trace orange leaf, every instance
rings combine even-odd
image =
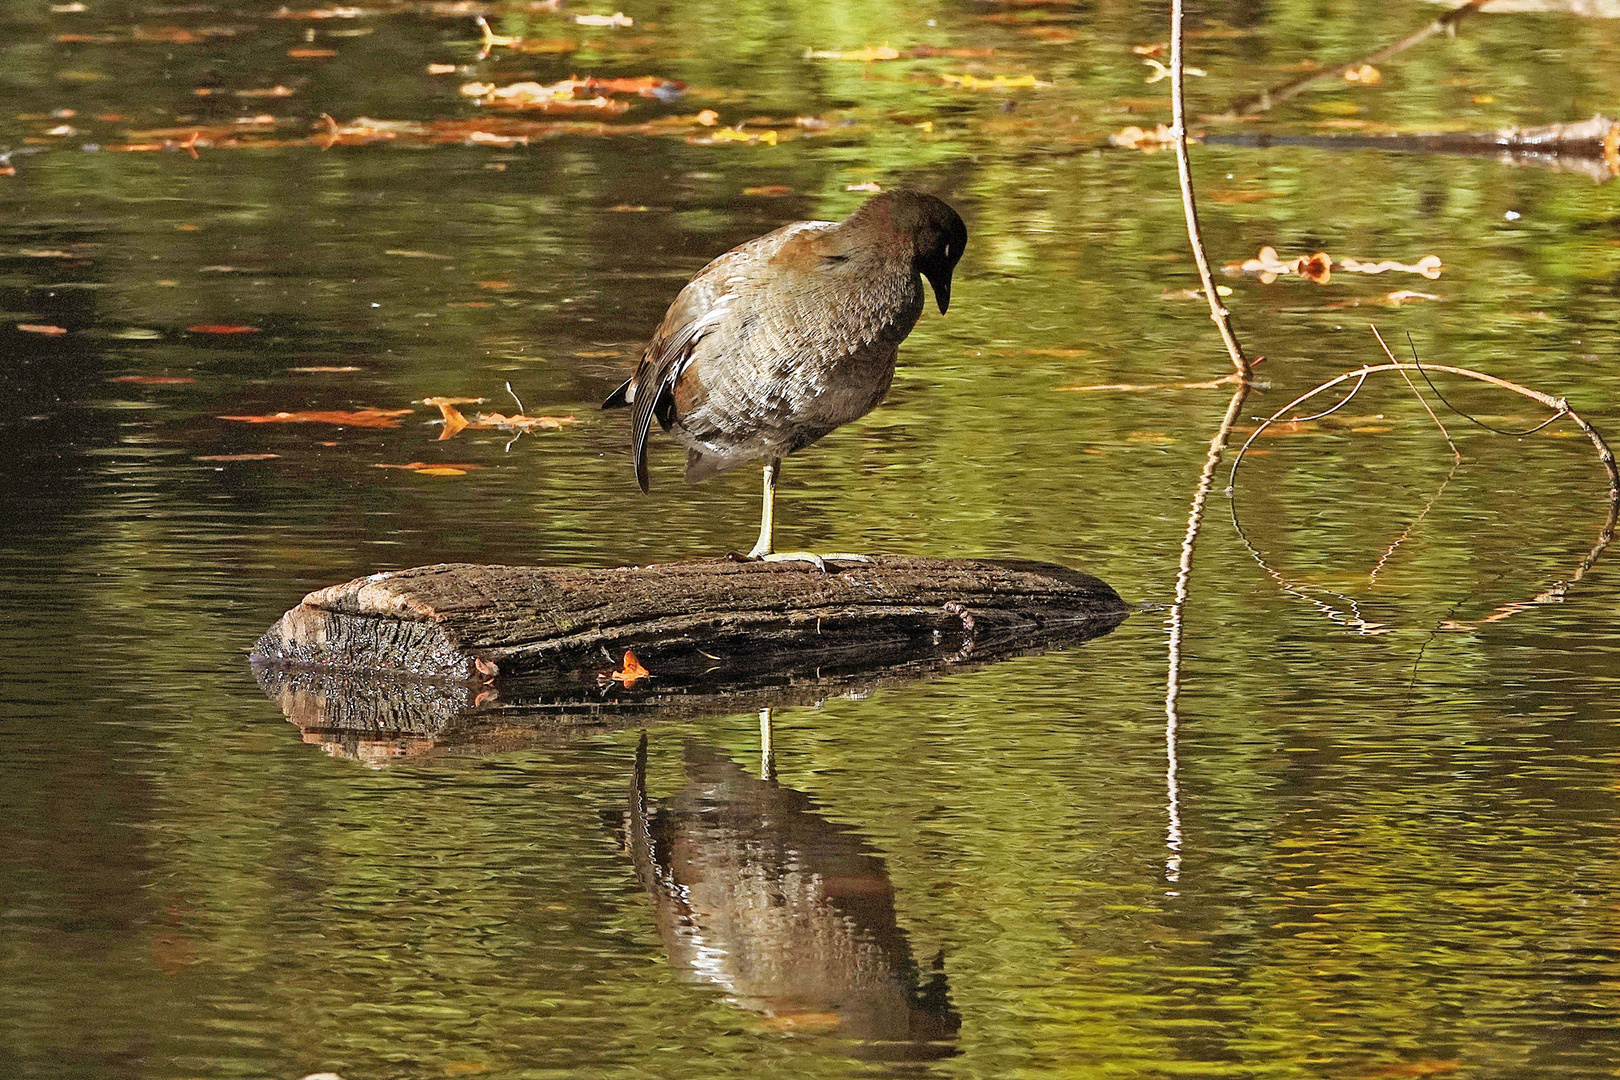
[[[144,385],[174,385],[195,383],[196,379],[188,377],[137,375],[127,375],[110,378],[110,382]]]
[[[260,332],[259,328],[250,326],[223,324],[199,324],[186,327],[188,331],[203,334],[226,335],[254,333]]]
[[[467,427],[470,423],[450,399],[440,399],[429,400],[427,403],[434,404],[440,409],[443,420],[443,429],[438,437],[438,441],[448,440]]]
[[[353,411],[317,410],[293,412],[280,412],[266,415],[220,416],[219,419],[251,423],[323,423],[349,427],[370,428],[394,428],[399,426],[398,417],[412,413],[412,409],[390,410],[367,408]]]
[[[633,652],[627,649],[623,658],[620,669],[610,673],[607,679],[622,683],[626,689],[631,689],[640,680],[651,677],[651,673],[641,664]]]
[[[53,336],[62,335],[67,333],[66,329],[58,326],[46,324],[16,324],[19,331]]]

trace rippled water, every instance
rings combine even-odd
[[[1166,745],[1166,624],[1189,497],[1228,390],[1174,387],[1222,376],[1227,364],[1196,300],[1169,157],[1103,148],[1109,132],[1168,115],[1136,47],[1163,39],[1162,11],[1143,5],[636,5],[620,30],[507,11],[494,29],[573,52],[479,51],[469,11],[399,6],[342,19],[275,18],[272,4],[151,8],[90,1],[85,12],[0,4],[0,236],[1,562],[0,1065],[17,1077],[486,1076],[1611,1076],[1620,1053],[1615,577],[1612,553],[1564,590],[1603,527],[1606,483],[1589,445],[1567,422],[1520,441],[1445,416],[1461,465],[1403,383],[1384,375],[1334,416],[1256,439],[1234,497],[1253,555],[1233,529],[1223,465],[1193,569],[1177,730]],[[596,411],[681,283],[714,254],[785,221],[847,213],[865,182],[930,188],[960,207],[973,234],[948,317],[923,317],[884,408],[787,463],[778,508],[781,546],[1048,559],[1097,573],[1144,610],[1085,646],[775,712],[767,764],[756,713],[569,737],[498,731],[449,746],[306,745],[246,669],[245,650],[304,591],[376,570],[451,560],[607,565],[714,554],[752,539],[759,481],[749,470],[691,489],[661,442],[650,498],[634,491],[623,416]],[[1245,403],[1245,428],[1320,380],[1380,356],[1366,323],[1433,362],[1476,367],[1570,399],[1601,431],[1620,434],[1620,226],[1612,183],[1481,159],[1215,145],[1194,151],[1217,263],[1259,250],[1445,263],[1441,277],[1223,278],[1268,388]],[[1554,15],[1485,15],[1383,67],[1379,85],[1329,85],[1243,131],[1475,130],[1568,120],[1617,109],[1616,23]],[[708,129],[567,129],[508,146],[320,143],[331,122],[480,118],[459,85],[579,74],[684,80],[682,99],[633,99],[624,126],[711,110],[779,143],[688,142]],[[1353,3],[1208,7],[1194,36],[1194,112],[1418,28],[1431,9]],[[515,412],[507,382],[528,412],[579,421],[526,435],[472,428],[442,443],[427,396],[487,398],[464,409]],[[1527,428],[1546,415],[1522,399],[1448,381],[1446,395],[1501,427]],[[395,427],[241,422],[222,416],[408,408]],[[885,44],[996,52],[868,63],[803,55]],[[939,78],[963,72],[1052,85],[963,91]],[[227,126],[275,131],[277,145],[229,145]]]

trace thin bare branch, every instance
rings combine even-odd
[[[1209,118],[1213,120],[1231,120],[1267,111],[1275,106],[1296,96],[1310,86],[1322,81],[1340,79],[1347,72],[1365,65],[1376,65],[1427,40],[1436,34],[1453,29],[1463,18],[1484,6],[1490,0],[1467,0],[1463,4],[1447,12],[1419,31],[1357,59],[1332,67],[1309,73],[1288,82],[1233,101],[1226,112]]]
[[[1438,427],[1454,455],[1455,462],[1460,462],[1464,459],[1445,426],[1440,420],[1404,369],[1397,369],[1403,380]],[[1383,352],[1392,363],[1398,363],[1375,324],[1369,324]]]

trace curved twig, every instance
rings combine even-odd
[[[1609,482],[1609,511],[1596,542],[1569,579],[1557,582],[1529,599],[1505,604],[1472,624],[1446,620],[1440,628],[1448,630],[1472,630],[1487,623],[1496,622],[1533,607],[1562,600],[1572,584],[1582,579],[1613,541],[1620,522],[1620,474],[1613,452],[1601,435],[1562,398],[1556,398],[1524,386],[1474,370],[1446,365],[1419,365],[1391,362],[1348,371],[1305,392],[1261,422],[1235,455],[1227,488],[1233,493],[1232,518],[1235,529],[1258,563],[1287,591],[1324,610],[1328,617],[1363,632],[1380,632],[1380,624],[1371,624],[1357,616],[1350,618],[1307,594],[1305,590],[1327,592],[1293,583],[1271,568],[1244,534],[1238,516],[1235,494],[1235,479],[1245,453],[1264,430],[1307,401],[1351,379],[1358,379],[1357,390],[1370,374],[1387,371],[1424,370],[1440,371],[1503,388],[1536,401],[1555,413],[1548,423],[1566,416],[1585,434],[1596,450]],[[1538,431],[1549,425],[1545,424],[1531,430]]]

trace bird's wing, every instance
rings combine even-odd
[[[832,227],[832,222],[796,222],[730,250],[704,267],[679,293],[646,349],[633,378],[609,399],[609,403],[633,404],[632,444],[637,482],[644,493],[650,488],[646,459],[646,442],[655,416],[666,430],[674,418],[674,388],[700,341],[732,317],[732,309],[755,270],[793,236],[806,230]]]

